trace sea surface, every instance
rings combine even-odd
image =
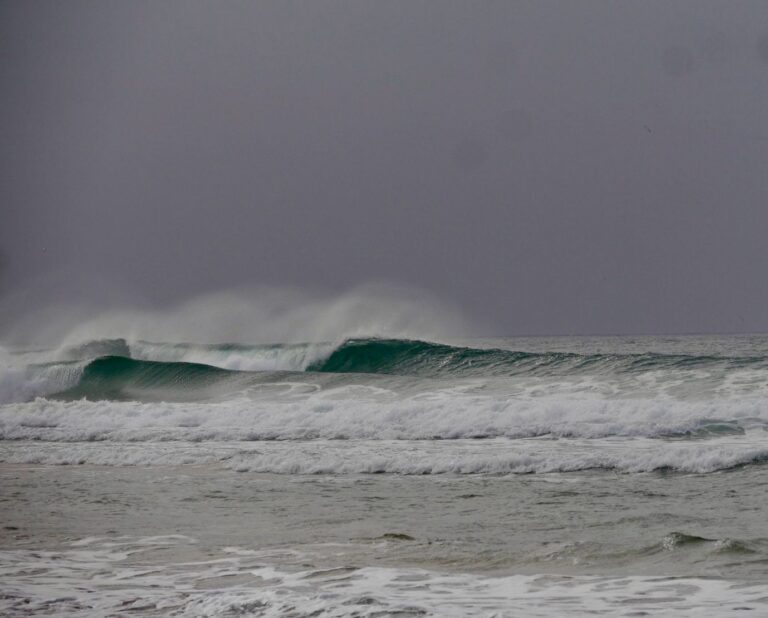
[[[0,348],[0,614],[10,616],[498,616],[768,616],[768,336],[744,336],[503,338],[445,341],[363,338],[327,343],[248,345],[101,339],[48,349]]]

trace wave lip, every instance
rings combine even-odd
[[[335,346],[329,343],[279,344],[255,345],[233,344],[208,344],[156,343],[144,341],[138,341],[130,345],[130,356],[138,360],[146,360],[166,362],[184,362],[209,365],[225,369],[254,372],[261,371],[303,371],[310,364],[330,354]]]
[[[100,339],[88,341],[75,345],[68,346],[59,352],[59,356],[61,360],[70,360],[74,361],[85,360],[89,360],[104,356],[118,356],[131,357],[131,351],[129,343],[123,338],[117,338],[113,339]]]
[[[592,380],[596,389],[606,396],[623,395],[630,391],[644,395],[666,393],[688,397],[705,394],[719,397],[734,394],[750,396],[768,393],[768,358],[761,356],[741,357],[646,354],[579,354],[571,352],[531,352],[494,348],[463,347],[417,340],[368,338],[347,340],[337,345],[329,343],[256,345],[131,342],[121,339],[95,340],[46,354],[36,353],[37,362],[26,365],[11,365],[0,370],[0,398],[7,403],[55,393],[64,398],[114,399],[121,400],[134,396],[156,401],[161,395],[171,401],[189,401],[206,393],[214,383],[224,384],[239,373],[239,383],[256,380],[259,374],[282,371],[321,374],[396,376],[421,380],[485,379],[508,385],[559,380],[563,383]],[[75,384],[73,366],[82,371],[80,382]]]

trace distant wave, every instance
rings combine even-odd
[[[646,354],[583,354],[556,352],[535,353],[509,350],[460,347],[421,341],[393,339],[357,339],[346,341],[326,357],[310,364],[306,370],[326,372],[356,372],[428,376],[455,375],[560,375],[597,372],[638,372],[671,369],[688,369],[714,367],[733,368],[751,367],[768,369],[768,357],[731,357]]]
[[[87,341],[54,350],[4,351],[0,356],[0,461],[126,465],[209,462],[241,470],[289,474],[385,473],[400,474],[512,474],[604,470],[632,473],[658,471],[705,473],[768,462],[768,356],[631,353],[582,353],[459,346],[411,339],[357,338],[339,342],[263,345],[168,343],[117,339]]]
[[[492,348],[463,347],[419,340],[362,338],[348,339],[337,345],[329,343],[257,345],[226,344],[220,345],[168,344],[141,341],[130,344],[130,356],[141,360],[195,362],[233,370],[256,371],[271,370],[378,374],[425,377],[458,376],[497,376],[534,375],[538,376],[601,373],[637,373],[662,370],[717,369],[727,370],[745,368],[768,369],[768,356],[701,356],[646,353],[642,354],[581,354],[565,352],[531,352]],[[116,350],[124,349],[122,340],[112,340],[109,344]],[[84,349],[95,349],[95,344],[88,344]],[[117,350],[110,354],[125,355]]]
[[[55,360],[34,363],[23,369],[6,370],[0,378],[5,401],[29,400],[37,396],[53,396],[64,399],[174,401],[188,401],[235,392],[262,379],[265,372],[305,372],[321,374],[367,374],[421,378],[559,378],[570,379],[594,376],[602,379],[680,373],[710,372],[722,376],[738,370],[768,371],[768,358],[764,356],[704,356],[657,354],[583,354],[560,352],[529,352],[490,348],[462,347],[416,340],[366,338],[347,340],[337,345],[329,343],[256,345],[226,344],[214,345],[134,342],[118,339],[92,341],[58,351]],[[42,353],[33,358],[46,360]]]
[[[249,344],[205,344],[134,341],[118,338],[88,341],[53,352],[42,350],[19,354],[56,361],[92,360],[104,356],[124,356],[140,360],[188,362],[213,365],[221,368],[250,371],[269,370],[382,373],[394,375],[489,372],[497,375],[534,371],[565,373],[576,371],[602,371],[639,372],[660,369],[690,369],[716,367],[735,369],[748,367],[768,369],[768,355],[735,356],[644,353],[602,354],[582,354],[570,352],[532,352],[495,348],[458,346],[421,340],[374,338],[351,338],[338,343]]]
[[[90,362],[83,368],[76,385],[54,395],[56,398],[69,399],[114,400],[143,400],[149,395],[151,399],[190,400],[198,400],[205,390],[228,381],[235,381],[239,372],[232,371],[197,363],[144,361],[120,356],[109,356],[99,358]]]

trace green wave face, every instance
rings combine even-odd
[[[119,400],[141,399],[146,400],[199,400],[206,390],[215,385],[230,381],[240,373],[196,363],[143,361],[121,356],[110,356],[99,358],[89,363],[85,368],[77,385],[56,395],[60,399]]]
[[[439,376],[447,375],[472,376],[554,375],[601,373],[634,373],[670,369],[684,370],[704,368],[725,370],[751,366],[761,368],[768,367],[765,357],[725,357],[652,354],[582,354],[559,352],[534,353],[499,349],[486,349],[459,347],[412,340],[360,339],[347,341],[337,348],[326,358],[308,365],[307,371],[347,373],[378,373],[398,375]]]
[[[366,339],[347,341],[333,351],[329,357],[307,366],[307,371],[346,373],[377,373],[401,375],[437,375],[449,373],[476,373],[506,365],[510,368],[521,361],[535,356],[528,353],[455,347],[447,345],[407,340],[375,340]]]

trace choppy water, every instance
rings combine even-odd
[[[555,615],[589,613],[615,615],[711,615],[768,612],[768,431],[768,336],[719,337],[503,339],[441,343],[406,340],[357,339],[343,342],[260,346],[101,340],[54,350],[6,350],[0,360],[0,459],[3,463],[2,550],[3,612],[113,613],[298,615]]]

